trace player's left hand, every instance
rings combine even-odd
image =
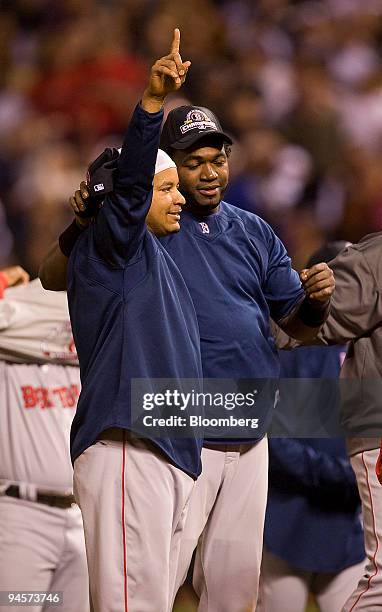
[[[82,181],[80,184],[80,188],[74,192],[74,193],[69,199],[69,204],[73,211],[75,215],[76,221],[80,228],[84,229],[90,224],[91,218],[81,217],[77,214],[86,210],[86,199],[89,198],[89,193],[86,182]]]
[[[9,287],[23,284],[27,284],[29,282],[30,278],[29,274],[20,266],[12,266],[0,270],[0,271],[5,277],[8,283]]]
[[[335,281],[333,272],[326,263],[319,263],[308,269],[303,269],[300,274],[300,278],[304,289],[308,298],[313,301],[326,302],[330,299],[335,289]]]

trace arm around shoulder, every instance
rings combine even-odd
[[[368,333],[382,323],[382,294],[377,285],[376,279],[369,262],[362,252],[356,246],[349,247],[335,259],[331,263],[336,282],[336,290],[333,296],[329,317],[323,328],[321,333],[326,342],[332,344],[336,343],[341,344],[358,338]]]
[[[68,259],[61,251],[58,240],[51,246],[51,248],[40,265],[38,274],[43,287],[48,290],[55,291],[62,291],[67,289],[66,282]]]

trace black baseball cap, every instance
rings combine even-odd
[[[203,107],[186,105],[178,107],[170,111],[164,124],[162,130],[160,143],[160,147],[168,153],[172,149],[182,150],[188,148],[201,139],[208,135],[220,136],[225,143],[232,144],[232,139],[223,131],[219,121],[214,113],[207,108]]]

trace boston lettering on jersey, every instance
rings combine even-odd
[[[63,386],[54,388],[40,387],[34,387],[30,385],[25,385],[21,387],[21,390],[24,404],[23,405],[25,409],[38,408],[43,409],[59,407],[57,408],[75,408],[80,391],[79,385],[73,384],[69,387]]]

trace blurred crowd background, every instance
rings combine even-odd
[[[212,108],[235,139],[230,161],[231,179],[225,200],[252,211],[269,221],[285,242],[297,268],[303,267],[307,256],[328,238],[355,241],[368,233],[382,229],[382,0],[25,0],[1,0],[0,13],[0,267],[13,262],[21,263],[31,274],[36,274],[40,260],[72,215],[66,202],[84,176],[88,164],[106,146],[119,144],[130,115],[141,94],[152,60],[167,53],[174,26],[180,27],[182,57],[193,61],[185,88],[168,102],[170,107],[189,102]]]

